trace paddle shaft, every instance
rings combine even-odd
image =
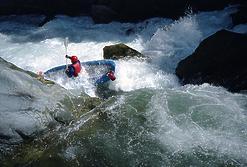
[[[66,37],[64,41],[65,51],[66,56],[67,55],[68,47],[68,37]],[[68,65],[67,58],[66,59],[66,71],[68,69]]]

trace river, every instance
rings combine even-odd
[[[135,59],[115,61],[116,65],[116,80],[110,83],[108,88],[117,93],[100,109],[108,116],[102,115],[99,119],[91,113],[89,117],[84,117],[59,131],[58,136],[50,140],[54,143],[40,153],[34,161],[22,165],[45,166],[160,166],[247,166],[247,94],[231,93],[221,87],[216,87],[208,84],[198,85],[189,85],[181,86],[175,74],[175,69],[178,62],[192,53],[200,43],[204,39],[222,28],[237,32],[247,33],[247,26],[243,25],[232,29],[231,24],[230,14],[236,10],[233,6],[221,11],[205,12],[194,14],[190,12],[185,16],[176,21],[164,18],[152,18],[139,23],[124,23],[114,22],[107,24],[95,24],[90,17],[75,17],[59,16],[39,28],[36,23],[44,16],[9,16],[0,18],[0,55],[6,60],[24,69],[35,72],[47,70],[55,66],[65,64],[65,49],[63,44],[64,38],[69,37],[68,55],[77,55],[81,61],[98,60],[103,58],[103,47],[111,44],[124,43],[151,58],[151,62],[140,61]],[[58,79],[55,81],[67,89],[79,91],[84,91],[92,97],[96,96],[94,87],[88,86],[83,82],[68,81],[66,84]]]

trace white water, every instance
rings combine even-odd
[[[200,13],[196,15],[192,14],[176,21],[162,18],[155,18],[136,24],[132,24],[128,23],[122,24],[114,22],[109,24],[103,24],[95,25],[90,18],[81,17],[73,18],[63,16],[59,16],[54,20],[39,28],[31,24],[24,24],[21,22],[16,22],[4,21],[0,22],[0,56],[22,68],[34,72],[47,70],[55,66],[65,64],[65,49],[63,45],[63,41],[65,37],[69,37],[70,41],[68,49],[68,55],[77,55],[81,61],[97,60],[103,58],[103,47],[105,46],[122,42],[152,58],[152,62],[143,62],[136,60],[124,60],[116,61],[116,75],[117,79],[108,86],[112,90],[129,92],[143,88],[148,88],[155,89],[159,92],[153,95],[146,111],[150,122],[150,126],[157,128],[157,132],[150,135],[161,142],[164,147],[168,148],[175,154],[179,152],[188,152],[193,154],[193,149],[199,146],[207,154],[206,150],[211,150],[217,152],[219,157],[226,155],[238,159],[242,159],[246,162],[247,145],[246,136],[247,132],[246,127],[246,103],[247,95],[233,94],[220,87],[214,87],[207,84],[196,86],[189,85],[181,87],[174,73],[174,69],[179,61],[192,53],[201,41],[218,30],[224,28],[243,33],[247,32],[246,25],[240,25],[231,29],[231,24],[230,15],[235,9],[229,8],[222,11],[208,12]],[[95,88],[91,85],[83,77],[75,80],[57,78],[56,81],[67,89],[78,89],[87,93],[92,96],[95,96],[94,92]],[[130,28],[134,31],[127,36],[126,33]],[[117,103],[119,105],[125,104],[125,102]]]
[[[170,90],[158,93],[152,97],[148,114],[149,121],[152,122],[157,129],[155,136],[165,147],[175,154],[180,152],[189,153],[194,152],[194,149],[199,147],[204,151],[208,150],[218,152],[218,156],[232,156],[240,160],[241,159],[246,161],[247,153],[247,141],[245,137],[246,135],[247,118],[246,101],[247,96],[239,94],[231,94],[224,89],[211,86],[208,84],[204,84],[199,86],[188,85],[175,90]]]
[[[30,24],[22,24],[22,22],[11,22],[7,20],[1,22],[0,35],[0,55],[5,59],[24,69],[35,72],[47,70],[55,66],[65,64],[65,49],[63,45],[64,38],[68,36],[70,40],[68,51],[68,55],[77,55],[81,61],[97,60],[103,58],[103,48],[104,46],[123,42],[135,49],[151,57],[153,63],[149,63],[134,61],[121,61],[117,62],[116,73],[117,80],[110,85],[111,89],[127,91],[148,87],[157,88],[178,86],[177,78],[173,76],[174,70],[178,62],[185,57],[191,54],[201,41],[208,36],[220,29],[230,27],[231,23],[229,14],[236,10],[233,8],[229,8],[223,11],[200,13],[196,15],[191,14],[174,22],[168,19],[156,18],[145,21],[143,23],[133,24],[128,23],[122,24],[115,22],[108,24],[94,24],[90,18],[84,17],[73,18],[62,16],[57,16],[56,19],[39,28]],[[70,89],[76,86],[74,82],[61,84],[65,87]],[[134,31],[126,36],[126,31],[130,29]],[[76,88],[81,87],[81,85],[77,85]]]
[[[62,16],[57,16],[56,19],[39,28],[31,24],[24,24],[20,21],[13,22],[7,20],[0,22],[0,55],[5,59],[24,69],[35,72],[47,70],[55,66],[65,64],[65,49],[63,45],[63,41],[65,37],[69,37],[70,41],[68,48],[68,55],[77,55],[81,61],[97,60],[103,58],[103,47],[105,46],[122,42],[152,58],[152,63],[139,62],[134,60],[117,62],[116,73],[117,80],[110,85],[111,89],[127,91],[148,87],[157,88],[178,86],[177,78],[173,76],[174,70],[178,62],[185,57],[191,54],[201,41],[208,36],[220,29],[230,27],[231,23],[229,14],[236,10],[233,8],[229,8],[223,11],[219,11],[204,13],[200,13],[196,15],[191,14],[176,21],[160,18],[156,18],[145,21],[143,23],[133,24],[128,23],[122,24],[115,22],[108,24],[94,24],[90,18],[84,17],[73,18]],[[77,85],[73,82],[61,84],[68,89],[81,87],[83,85]],[[125,34],[128,29],[134,30],[128,35]],[[235,28],[238,31],[245,28]]]

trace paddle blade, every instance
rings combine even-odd
[[[66,49],[68,46],[68,44],[69,40],[67,36],[64,41],[64,45]]]

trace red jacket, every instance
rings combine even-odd
[[[76,77],[77,77],[81,70],[81,66],[80,61],[77,61],[77,62],[71,65],[74,69],[74,71],[73,76]]]

